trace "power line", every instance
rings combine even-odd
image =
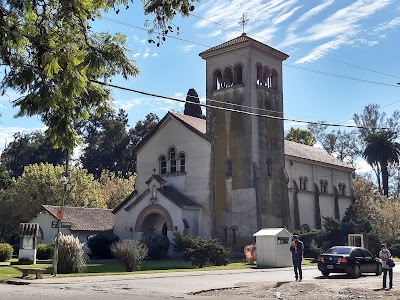
[[[287,66],[292,68],[296,68],[300,70],[316,73],[329,76],[356,81],[374,84],[379,85],[389,86],[393,87],[400,88],[400,86],[395,84],[391,84],[380,82],[367,80],[359,78],[351,77],[339,74],[330,73],[306,68],[283,63],[284,66]],[[133,28],[148,32],[147,29],[124,22],[106,17],[103,17],[104,20],[108,21]],[[188,40],[168,35],[168,37],[177,40],[204,47],[208,48],[212,48],[212,46],[207,45]],[[356,66],[359,68],[373,72],[381,74],[381,72],[376,71]],[[383,73],[383,75],[392,76],[390,77],[400,78],[400,77],[397,77]],[[238,55],[245,57],[245,55],[237,54]],[[293,48],[299,50],[301,49]],[[354,66],[356,65],[351,65]]]
[[[342,64],[356,68],[363,70],[390,77],[398,79],[400,76],[397,76],[382,72],[367,68],[353,64],[335,59],[319,54],[318,57],[338,63]],[[235,28],[226,25],[221,23],[206,19],[202,17],[194,15],[195,14],[189,14],[192,16],[199,19],[224,27],[231,30],[241,32],[241,31]],[[283,45],[296,51],[303,52],[308,54],[312,52],[311,51],[303,50],[303,49],[288,45]],[[270,39],[267,39],[251,34],[248,36],[252,36],[258,39],[269,42],[277,44],[282,44]]]
[[[289,121],[310,124],[338,127],[358,128],[365,129],[386,130],[389,128],[381,127],[373,127],[350,125],[336,124],[332,123],[320,122],[316,122],[301,120],[286,118],[277,116],[267,115],[260,114],[246,111],[228,108],[224,107],[220,107],[207,104],[198,103],[191,101],[187,101],[171,97],[156,94],[125,87],[112,84],[106,83],[91,79],[88,80],[91,82],[96,83],[101,85],[119,89],[122,90],[138,93],[144,95],[174,101],[184,103],[190,103],[209,108],[212,108],[227,111],[262,117],[284,121]]]

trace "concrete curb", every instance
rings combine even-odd
[[[4,281],[8,284],[20,285],[41,284],[55,284],[53,285],[62,284],[89,283],[95,283],[115,281],[142,279],[149,279],[171,277],[198,276],[203,276],[231,274],[250,273],[257,272],[261,273],[268,272],[273,272],[278,269],[292,272],[293,271],[292,267],[287,267],[283,268],[267,268],[263,269],[259,268],[251,269],[224,270],[202,271],[201,270],[186,272],[166,272],[158,273],[136,274],[108,275],[79,276],[73,277],[56,277],[40,279],[20,279],[16,278]],[[302,270],[315,268],[315,266],[304,266]]]

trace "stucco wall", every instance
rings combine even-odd
[[[159,174],[159,167],[158,158],[162,155],[168,156],[168,150],[171,146],[175,147],[177,155],[181,152],[184,152],[186,156],[186,174],[166,175],[161,176],[167,181],[166,185],[173,186],[202,207],[203,215],[202,225],[199,232],[203,236],[211,236],[212,220],[212,206],[210,197],[210,185],[211,147],[210,142],[196,134],[176,120],[170,117],[164,124],[140,150],[137,156],[137,177],[135,187],[141,195],[148,187],[144,182],[152,176],[154,167],[156,170],[155,174]],[[121,223],[119,219],[117,222]]]
[[[122,239],[138,239],[142,238],[142,232],[135,229],[140,213],[145,209],[153,205],[150,199],[153,195],[150,193],[136,204],[133,208],[128,211],[124,209],[119,210],[116,214],[116,222],[114,232],[116,234]],[[184,229],[184,224],[182,219],[186,218],[191,229],[194,233],[199,232],[199,216],[201,212],[200,210],[186,210],[177,206],[158,192],[156,204],[161,206],[167,210],[171,218],[173,230],[174,231],[182,233]],[[172,232],[169,230],[167,235],[172,237]],[[157,228],[157,232],[161,230],[161,228]],[[161,222],[159,225],[162,226]]]
[[[340,195],[338,200],[340,217],[343,217],[345,211],[351,203],[352,183],[352,170],[332,165],[309,161],[290,156],[286,156],[285,165],[289,178],[290,198],[291,214],[293,215],[294,211],[293,194],[293,180],[296,181],[298,188],[300,188],[300,176],[308,178],[306,191],[302,190],[298,191],[300,223],[300,226],[306,224],[313,228],[316,226],[315,221],[315,183],[320,190],[320,180],[328,180],[328,188],[326,194],[321,192],[319,198],[321,218],[325,216],[335,217],[335,202],[334,186],[339,191],[339,183],[346,183],[346,196]]]
[[[30,223],[38,223],[43,233],[43,239],[40,243],[51,244],[54,239],[56,236],[57,232],[57,228],[52,228],[52,221],[57,221],[56,218],[45,210],[42,210],[38,215],[30,220]],[[72,230],[68,229],[62,228],[61,227],[60,232],[66,235],[70,235]]]

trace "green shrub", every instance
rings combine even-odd
[[[10,244],[6,243],[0,243],[0,262],[4,262],[10,260],[12,256],[13,252],[13,248]]]
[[[152,259],[158,259],[163,258],[167,256],[170,245],[169,239],[166,236],[162,235],[150,235],[143,237],[141,241],[148,249],[148,256]]]
[[[65,235],[61,234],[59,238],[58,255],[57,271],[61,274],[79,273],[84,271],[88,260],[88,256],[84,252],[81,244],[78,238],[71,235]]]
[[[232,252],[230,248],[226,248],[222,245],[220,243],[218,239],[205,239],[198,236],[195,237],[186,235],[187,236],[182,236],[179,234],[175,234],[174,243],[173,247],[175,252],[179,253],[183,253],[184,260],[191,262],[193,266],[197,266],[201,268],[208,262],[213,265],[226,265],[229,261],[232,255]]]
[[[46,244],[38,244],[37,247],[37,256],[36,254],[37,259],[44,260],[45,260],[53,258],[54,250],[54,245]]]
[[[400,258],[400,244],[396,244],[392,245],[389,249],[389,252],[390,250],[392,256],[395,257]]]
[[[101,233],[93,235],[88,238],[88,240],[87,244],[91,251],[93,256],[97,256],[104,259],[111,258],[112,258],[111,248],[110,250],[111,245],[120,240],[118,236],[112,233],[106,232],[102,233]]]
[[[134,240],[123,240],[113,244],[111,247],[111,251],[114,257],[118,259],[124,267],[125,271],[130,272],[140,269],[140,267],[144,259],[148,255],[148,250],[146,246],[138,241]]]
[[[304,257],[308,258],[312,258],[317,259],[320,254],[323,253],[323,249],[318,247],[314,240],[308,245],[307,249],[305,246],[304,249]]]

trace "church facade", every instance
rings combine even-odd
[[[137,147],[137,177],[134,192],[114,210],[115,222],[114,232],[122,238],[138,239],[147,234],[163,234],[172,239],[174,232],[220,238],[223,243],[241,250],[245,244],[254,242],[253,234],[263,227],[285,227],[292,230],[302,228],[321,228],[323,216],[341,217],[351,202],[351,184],[353,169],[319,149],[284,140],[282,62],[289,56],[244,35],[200,53],[201,57],[206,60],[206,73],[207,113],[206,120],[176,113],[168,113]]]

